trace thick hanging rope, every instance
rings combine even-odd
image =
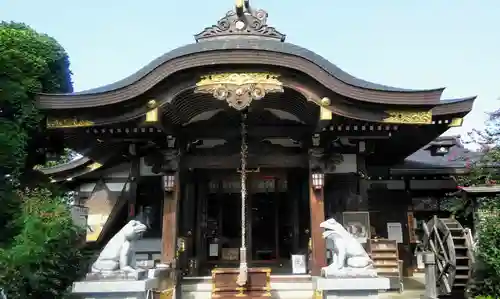
[[[237,279],[237,283],[239,286],[243,286],[247,283],[248,277],[247,253],[246,240],[246,199],[247,195],[246,182],[246,164],[248,148],[247,143],[246,137],[247,133],[246,123],[247,115],[246,111],[242,113],[241,126],[241,149],[240,153],[241,157],[241,240],[240,257],[240,261],[239,274]]]

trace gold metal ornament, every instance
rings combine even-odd
[[[93,126],[94,122],[86,120],[80,120],[76,118],[66,119],[61,119],[47,118],[47,128],[51,129],[58,128],[67,128],[86,127]]]
[[[322,106],[320,108],[320,120],[332,120],[333,116],[333,115],[332,111]]]
[[[215,99],[224,100],[233,108],[240,111],[248,107],[253,100],[259,100],[265,97],[266,94],[271,93],[283,92],[284,91],[282,82],[278,80],[278,74],[262,73],[219,73],[202,76],[200,80],[196,85],[195,93],[203,93],[212,94]]]
[[[152,99],[153,100],[149,100],[147,103],[148,108],[153,109],[151,108],[155,108],[157,104],[156,100]]]
[[[449,124],[449,127],[461,127],[463,123],[463,118],[457,117],[458,118],[453,118]]]
[[[156,100],[153,99],[148,101],[147,106],[150,110],[146,114],[145,122],[148,123],[154,123],[158,121],[159,115],[158,107]]]
[[[103,166],[102,165],[102,164],[98,162],[94,162],[94,163],[88,165],[87,168],[91,171],[93,171]]]
[[[320,102],[321,104],[321,106],[326,107],[324,106],[329,106],[331,103],[330,99],[327,97],[323,97]]]
[[[432,124],[432,111],[386,111],[388,116],[382,120],[385,123],[410,124]]]

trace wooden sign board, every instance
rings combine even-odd
[[[231,261],[237,261],[239,258],[239,248],[222,248],[221,252],[222,254],[222,260]]]

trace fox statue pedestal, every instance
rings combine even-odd
[[[148,296],[150,292],[158,287],[158,281],[157,277],[152,279],[135,280],[129,281],[125,280],[109,281],[83,281],[74,283],[72,291],[73,294],[78,296],[83,299],[147,299],[152,297]]]
[[[147,228],[141,221],[131,220],[107,243],[92,266],[90,273],[87,274],[86,279],[73,284],[72,293],[83,299],[147,299],[150,292],[158,287],[158,271],[152,270],[147,271],[135,268],[135,244],[137,240],[141,238]]]
[[[356,278],[318,278],[315,282],[315,289],[322,292],[323,296],[323,299],[377,299],[380,290],[388,290],[390,286],[390,282],[388,278],[376,277],[358,277]]]
[[[339,299],[343,298],[356,299],[376,299],[380,290],[389,290],[391,281],[387,278],[378,277],[376,271],[373,267],[373,262],[363,247],[351,234],[346,231],[342,225],[332,218],[320,224],[320,226],[325,229],[323,236],[331,246],[330,250],[333,252],[333,260],[330,265],[322,269],[322,277],[315,279],[315,289],[323,294],[323,299]]]

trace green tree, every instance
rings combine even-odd
[[[476,235],[477,236],[475,252],[476,260],[474,275],[475,282],[473,292],[479,298],[500,298],[500,201],[498,196],[477,198],[477,207],[480,211],[476,217],[480,217]],[[475,130],[469,133],[469,141],[474,143],[479,146],[482,153],[481,158],[471,164],[470,173],[465,176],[456,177],[457,183],[461,186],[487,186],[496,185],[500,178],[499,166],[500,158],[500,109],[490,113],[486,123],[486,128],[483,130]],[[457,198],[452,201],[452,209],[455,213],[467,216],[473,212],[473,202],[469,199]]]
[[[1,22],[0,27],[0,213],[0,286],[4,289],[9,299],[34,298],[62,298],[71,282],[79,276],[81,270],[79,266],[84,259],[80,250],[81,232],[73,223],[67,204],[53,187],[41,181],[33,183],[34,177],[33,165],[44,163],[46,141],[42,117],[34,105],[34,94],[42,92],[72,92],[72,85],[68,57],[64,49],[51,37],[38,33],[25,24]]]
[[[476,260],[474,277],[475,283],[473,291],[477,296],[490,296],[493,298],[500,298],[500,223],[498,197],[493,200],[487,201],[482,204],[483,213],[478,228],[476,248]]]

